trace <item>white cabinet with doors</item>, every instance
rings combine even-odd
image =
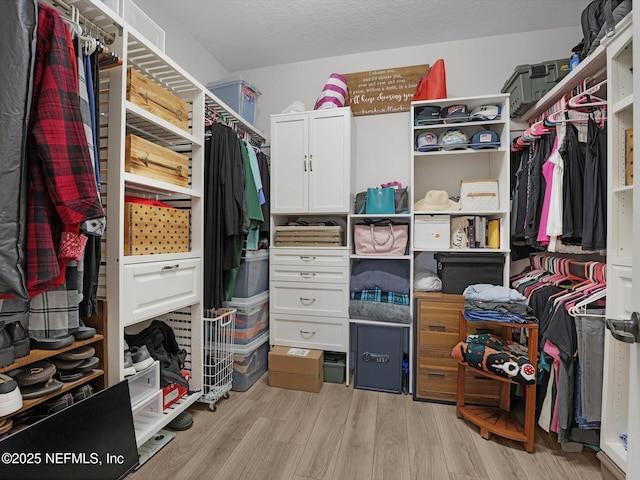
[[[272,214],[307,213],[348,213],[350,209],[350,195],[353,181],[352,136],[353,121],[350,107],[277,115],[271,116],[271,174],[273,187],[271,195],[271,210]]]
[[[349,287],[349,256],[345,233],[339,245],[298,246],[294,243],[288,246],[278,246],[275,230],[293,221],[298,225],[317,224],[330,220],[345,230],[348,214],[351,209],[354,176],[353,139],[353,120],[350,107],[323,110],[273,115],[271,119],[271,239],[269,268],[270,272],[270,344],[349,353],[349,326],[348,309]]]

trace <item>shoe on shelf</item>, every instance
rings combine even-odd
[[[6,328],[4,322],[0,322],[0,368],[10,365],[14,362],[16,357],[15,352],[15,348],[12,342],[11,337]]]
[[[130,351],[131,350],[125,350],[124,353],[124,375],[125,377],[135,375],[136,373],[136,369],[134,366],[132,355]]]
[[[167,427],[172,429],[182,431],[180,430],[185,430],[189,428],[193,425],[193,418],[192,414],[186,411],[184,411],[179,414],[172,421],[167,424]]]
[[[10,337],[15,350],[15,358],[21,358],[30,354],[30,341],[28,331],[24,327],[20,321],[15,321],[10,323],[6,324],[6,330]]]
[[[154,363],[154,359],[150,355],[146,346],[147,345],[143,345],[139,347],[132,347],[130,350],[132,355],[133,365],[136,371],[141,371],[147,368]]]
[[[84,320],[79,320],[79,326],[75,329],[69,332],[74,336],[75,340],[83,340],[93,338],[96,334],[96,329],[92,327],[86,326],[83,321]]]
[[[16,381],[7,375],[3,374],[0,374],[0,417],[8,415],[22,408],[23,404],[21,392]]]
[[[45,414],[50,415],[57,412],[69,407],[74,404],[74,400],[73,395],[69,392],[62,395],[46,401],[42,403],[41,409]]]
[[[55,350],[63,348],[73,344],[75,340],[73,335],[70,334],[59,337],[45,338],[37,338],[31,337],[30,340],[32,348],[38,349],[51,350]]]
[[[85,384],[72,391],[73,398],[75,404],[76,403],[89,397],[94,394],[94,388],[89,384]]]

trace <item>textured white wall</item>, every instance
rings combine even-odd
[[[140,7],[145,13],[165,31],[165,53],[181,67],[191,74],[195,79],[205,85],[211,81],[232,76],[195,38],[183,25],[175,21],[168,12],[153,0],[135,0],[134,3]]]
[[[262,95],[257,102],[255,126],[269,135],[270,114],[281,112],[295,100],[301,101],[311,110],[325,82],[332,72],[347,73],[405,66],[427,63],[432,64],[439,58],[444,58],[446,66],[448,94],[449,98],[499,93],[505,82],[512,74],[516,65],[570,57],[571,49],[581,37],[581,30],[576,27],[465,40],[321,59],[237,72],[260,89]],[[409,113],[399,113],[356,117],[356,186],[359,191],[388,180],[398,180],[406,184],[410,178],[409,159],[411,150]]]

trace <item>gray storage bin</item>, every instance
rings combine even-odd
[[[340,384],[345,382],[345,369],[346,365],[345,358],[345,353],[335,352],[324,352],[323,373],[324,382],[331,383],[336,383]]]
[[[402,393],[402,373],[403,335],[405,328],[363,324],[357,323],[355,327],[355,371],[354,384],[356,388],[395,393]]]
[[[246,251],[243,261],[240,265],[239,270],[232,297],[236,298],[248,298],[268,290],[269,286],[268,282],[269,276],[269,251],[265,248],[264,250]]]
[[[510,107],[511,117],[518,117],[523,115],[527,111],[562,79],[570,72],[569,62],[570,58],[565,59],[553,60],[537,64],[528,64],[516,66],[513,74],[505,83],[501,92],[510,94]]]
[[[233,350],[233,361],[232,384],[231,390],[236,391],[245,391],[251,387],[268,369],[269,335],[268,331],[254,341],[246,345],[234,345]]]
[[[462,294],[466,287],[473,284],[486,284],[503,285],[503,274],[505,258],[504,254],[494,253],[438,253],[433,256],[437,262],[437,273],[442,282],[442,293],[449,294]]]

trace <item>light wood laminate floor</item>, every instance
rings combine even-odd
[[[534,454],[525,453],[522,444],[493,436],[489,441],[481,438],[478,428],[456,417],[455,406],[413,401],[411,395],[397,395],[363,390],[325,382],[319,394],[268,387],[268,374],[264,374],[247,392],[230,392],[230,398],[221,400],[215,412],[211,412],[206,404],[196,404],[188,410],[194,415],[194,427],[178,433],[171,442],[128,478],[132,480],[193,479],[231,480],[236,479],[260,480],[527,480],[601,480],[599,462],[590,448],[580,453],[565,453],[552,435],[537,429]]]

